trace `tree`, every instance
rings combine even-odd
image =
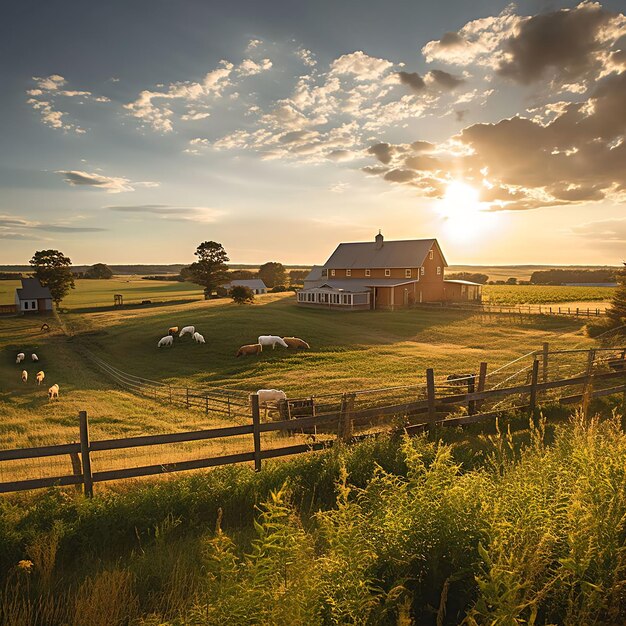
[[[254,300],[254,295],[253,291],[249,288],[245,286],[240,285],[232,288],[231,292],[231,296],[234,302],[241,305],[248,303],[252,303]]]
[[[506,280],[506,284],[509,285],[517,285],[518,283],[517,278],[515,277],[510,277]]]
[[[246,280],[255,278],[254,272],[247,270],[234,270],[229,272],[229,280]]]
[[[284,285],[287,281],[287,276],[285,268],[281,263],[275,262],[268,262],[260,266],[260,267],[256,276],[263,281],[267,287],[273,287],[277,285]]]
[[[102,263],[97,263],[88,268],[84,273],[84,278],[91,279],[109,279],[113,277],[113,272],[106,264]]]
[[[64,297],[69,293],[70,289],[74,289],[74,278],[71,269],[71,259],[65,256],[59,250],[48,250],[36,251],[30,262],[34,269],[33,276],[38,279],[43,286],[47,286],[51,292],[52,298],[57,308]]]
[[[607,312],[608,316],[615,326],[622,326],[626,324],[626,262],[623,267],[616,275],[618,285],[615,289],[615,292],[611,301],[611,305]]]
[[[191,281],[204,287],[204,291],[205,299],[209,299],[218,286],[228,281],[228,267],[226,263],[229,259],[226,252],[220,243],[212,241],[205,241],[198,246],[194,254],[198,257],[198,260],[190,265],[188,269]]]
[[[309,270],[291,270],[289,273],[289,281],[291,285],[297,285],[302,284],[304,280],[309,273]]]

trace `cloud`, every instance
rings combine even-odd
[[[355,52],[341,56],[332,63],[331,68],[331,72],[337,74],[350,74],[355,76],[359,80],[373,80],[379,78],[384,72],[392,67],[393,63],[387,60],[369,56],[360,50]]]
[[[446,90],[453,90],[465,82],[463,79],[456,77],[449,73],[442,70],[430,70],[427,75],[427,79],[439,88]]]
[[[80,186],[93,187],[98,189],[102,189],[109,193],[116,193],[134,191],[136,187],[140,186],[145,187],[153,187],[158,186],[158,183],[148,181],[142,182],[131,182],[127,177],[110,177],[95,173],[91,173],[75,170],[61,170],[54,173],[61,175],[65,181],[72,186]]]
[[[220,99],[228,89],[236,87],[240,81],[272,69],[272,61],[266,58],[258,61],[248,58],[236,66],[231,61],[221,60],[217,68],[207,72],[200,81],[185,81],[175,82],[156,90],[143,90],[133,102],[128,103],[123,106],[131,115],[158,132],[167,133],[173,131],[174,121],[179,117],[184,121],[204,119],[210,115],[208,108]],[[248,53],[263,43],[259,40],[252,40],[248,45]],[[175,111],[174,106],[182,107],[183,112]]]
[[[410,87],[414,91],[419,92],[426,88],[426,84],[423,78],[416,72],[411,73],[403,71],[397,73],[401,83]]]
[[[109,229],[97,227],[77,227],[62,223],[46,223],[28,220],[20,217],[8,215],[0,215],[0,238],[4,239],[27,240],[41,240],[42,238],[32,233],[32,230],[51,232],[75,233],[96,232],[102,232]]]
[[[144,204],[140,205],[114,205],[102,207],[112,211],[124,213],[139,213],[156,215],[163,219],[181,221],[188,221],[204,223],[213,223],[220,217],[224,215],[224,211],[208,207],[191,207],[177,206],[162,204]]]
[[[585,2],[572,9],[564,9],[534,16],[522,22],[515,33],[504,42],[505,59],[499,64],[498,73],[523,84],[528,84],[541,80],[548,70],[555,70],[560,83],[570,83],[597,73],[605,59],[604,53],[608,44],[617,40],[619,36],[626,35],[626,21],[623,17],[605,10],[597,3]]]
[[[616,242],[626,244],[626,218],[614,218],[589,222],[572,227],[573,233],[579,236],[593,241],[604,242]]]
[[[460,179],[480,190],[480,199],[489,210],[526,210],[544,207],[610,200],[617,203],[626,201],[626,72],[608,76],[599,82],[587,99],[580,102],[559,102],[530,118],[519,115],[492,123],[481,123],[468,126],[459,133],[435,145],[424,142],[409,144],[374,143],[367,151],[387,167],[383,169],[367,168],[365,173],[378,175],[391,182],[408,184],[427,197],[440,197],[450,181]]]
[[[69,120],[70,116],[68,112],[61,110],[60,102],[65,102],[63,107],[76,98],[81,104],[87,102],[103,103],[111,101],[107,97],[93,94],[92,92],[84,90],[65,90],[60,88],[68,83],[65,78],[56,74],[45,77],[33,77],[32,80],[36,83],[36,88],[27,90],[26,94],[31,97],[26,101],[38,112],[44,125],[67,132],[72,132],[83,135],[86,131],[76,123]]]
[[[297,57],[301,60],[304,65],[308,67],[314,67],[317,62],[314,54],[310,50],[303,48],[298,48],[295,53]]]

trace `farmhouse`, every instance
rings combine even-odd
[[[298,305],[350,310],[369,309],[394,309],[420,303],[452,301],[466,301],[481,302],[481,285],[465,281],[444,279],[444,271],[447,263],[436,239],[385,241],[380,231],[373,242],[341,243],[323,266],[315,266],[305,280],[303,289],[297,292]]]
[[[227,283],[220,287],[225,290],[228,294],[235,286],[243,286],[249,288],[256,295],[263,294],[267,294],[267,287],[264,282],[260,279],[251,279],[247,280],[234,280]]]
[[[43,287],[37,278],[21,278],[22,287],[16,289],[15,298],[16,311],[21,314],[40,313],[44,313],[52,311],[52,297],[48,287]]]

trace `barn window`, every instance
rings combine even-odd
[[[331,271],[331,276],[335,276],[335,271],[333,268]]]
[[[434,255],[434,254],[433,250],[430,250],[429,253],[429,259],[432,260]]]
[[[425,274],[425,270],[424,266],[421,266],[420,271],[421,275],[424,275]]]
[[[23,307],[25,310],[29,308],[29,304],[28,301],[24,301],[23,305],[24,305]]]
[[[391,270],[389,269],[385,269],[384,273],[386,277],[389,277],[391,274]]]
[[[441,268],[439,265],[437,268],[437,275],[441,275]]]
[[[346,272],[346,276],[351,276],[351,269],[347,269]]]
[[[369,269],[365,269],[365,276],[368,277],[371,275],[371,270]]]
[[[411,269],[406,269],[405,272],[405,276],[406,278],[410,278],[411,276]]]

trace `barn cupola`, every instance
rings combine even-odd
[[[380,229],[379,232],[376,236],[375,239],[375,247],[378,251],[379,250],[383,247],[384,243],[384,239],[382,235]]]

